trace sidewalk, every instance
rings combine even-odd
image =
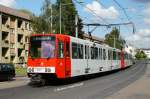
[[[150,99],[150,64],[148,64],[147,70],[144,76],[142,77],[141,78],[130,85],[116,93],[111,96],[106,98],[107,99]]]
[[[14,80],[10,81],[6,81],[0,82],[0,90],[3,89],[17,87],[26,85],[30,82],[29,78],[25,77],[15,77]]]

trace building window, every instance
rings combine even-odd
[[[27,35],[25,38],[25,42],[28,43],[29,43],[29,37]]]
[[[29,30],[31,31],[32,30],[31,23],[29,23]]]
[[[5,25],[6,25],[7,21],[8,21],[8,17],[4,15],[2,15],[2,24]]]
[[[18,28],[21,28],[23,22],[21,21],[23,20],[18,20]]]
[[[25,22],[25,29],[28,30],[28,24],[29,23]]]

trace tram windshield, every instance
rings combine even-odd
[[[55,56],[55,37],[51,36],[34,36],[36,37],[31,37],[30,42],[30,49],[29,53],[32,59],[33,58],[54,58]]]

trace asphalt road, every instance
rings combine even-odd
[[[32,87],[28,85],[23,86],[14,88],[0,90],[0,99],[103,99],[113,94],[132,83],[144,75],[147,65],[147,64],[138,63],[127,69],[122,71],[117,72],[107,75],[105,75],[91,79],[81,81],[69,84],[61,85],[50,84],[50,85],[42,87]]]

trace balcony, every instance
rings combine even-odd
[[[2,23],[2,31],[9,32],[9,25],[3,25]]]
[[[10,50],[10,54],[11,56],[15,56],[16,55],[15,50],[16,49],[12,48]]]
[[[2,43],[2,47],[7,47],[8,49],[9,45],[9,41],[7,40],[2,40],[2,41],[1,45]]]
[[[29,44],[25,44],[25,50],[29,50]]]
[[[23,49],[24,47],[24,46],[23,42],[18,42],[17,45],[18,48]]]
[[[10,36],[10,43],[15,43],[15,36],[16,35],[12,34]]]
[[[5,63],[9,63],[9,58],[7,57],[2,57],[2,62]]]
[[[17,30],[18,34],[22,34],[23,36],[24,32],[24,29],[22,28],[18,28]]]

